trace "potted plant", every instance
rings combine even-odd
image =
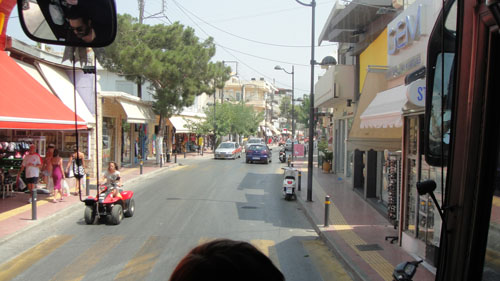
[[[323,163],[325,159],[324,160],[324,155],[327,151],[328,147],[328,142],[324,139],[320,141],[319,140],[317,148],[318,150],[318,167],[322,167]]]
[[[330,172],[332,168],[333,152],[331,151],[326,151],[325,153],[324,151],[323,164],[323,171],[326,172]]]

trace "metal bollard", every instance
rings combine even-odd
[[[36,184],[32,191],[32,220],[37,220],[37,189]]]
[[[288,157],[287,160],[287,164],[289,168],[291,165],[291,157]]]
[[[160,168],[162,168],[163,162],[163,154],[160,154]]]
[[[301,191],[301,181],[302,175],[301,171],[298,171],[298,191]]]
[[[177,153],[175,153],[175,157],[174,160],[175,162],[173,163],[177,163]]]
[[[90,176],[87,172],[86,177],[86,196],[89,196],[90,192]]]
[[[329,224],[328,222],[329,220],[329,207],[331,202],[330,201],[330,196],[328,195],[326,195],[325,200],[325,212],[324,225],[326,228]]]
[[[140,164],[140,173],[142,176],[143,172],[143,162],[141,159]]]

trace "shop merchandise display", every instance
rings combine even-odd
[[[395,223],[397,220],[397,188],[399,179],[398,178],[399,173],[398,171],[400,168],[398,157],[396,155],[392,155],[387,158],[386,164],[387,173],[388,181],[388,217],[391,222]]]

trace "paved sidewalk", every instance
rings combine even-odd
[[[392,273],[395,266],[400,262],[416,260],[395,243],[392,244],[385,240],[385,236],[397,236],[397,232],[388,220],[384,217],[357,193],[353,191],[351,186],[341,178],[334,174],[325,173],[316,167],[316,162],[313,172],[312,202],[307,202],[307,158],[299,158],[294,162],[294,166],[302,171],[302,189],[298,194],[298,202],[303,208],[318,233],[344,262],[351,271],[356,279],[363,280],[392,280]],[[435,275],[421,265],[414,276],[414,280],[435,280]],[[325,207],[325,195],[330,195],[329,227],[324,227]]]
[[[73,195],[63,198],[63,201],[52,203],[52,197],[47,194],[37,194],[37,220],[32,220],[32,204],[27,204],[28,200],[32,195],[28,193],[18,192],[14,192],[12,197],[0,199],[0,242],[10,238],[17,233],[28,229],[38,224],[51,217],[62,215],[66,212],[76,210],[71,207],[81,203],[79,197]],[[172,155],[171,161],[162,165],[162,169],[157,165],[154,160],[148,160],[144,162],[142,176],[140,173],[140,166],[136,165],[129,167],[121,167],[120,170],[122,181],[125,185],[144,176],[149,176],[166,169],[176,166],[175,159]],[[209,158],[213,157],[213,153],[209,150],[204,152],[204,156],[194,153],[186,153],[186,159],[201,158]],[[94,178],[90,180],[90,195],[96,195],[95,187],[98,180]],[[178,161],[184,160],[184,155],[178,155]],[[82,188],[82,198],[85,198],[85,190]],[[69,188],[73,191],[73,187]],[[103,183],[101,178],[100,183]]]

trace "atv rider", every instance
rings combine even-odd
[[[108,188],[111,188],[112,193],[112,197],[117,197],[121,198],[121,194],[119,193],[118,188],[122,186],[120,174],[118,166],[115,162],[111,161],[108,165],[108,169],[104,172],[104,178],[106,181],[105,183]]]

